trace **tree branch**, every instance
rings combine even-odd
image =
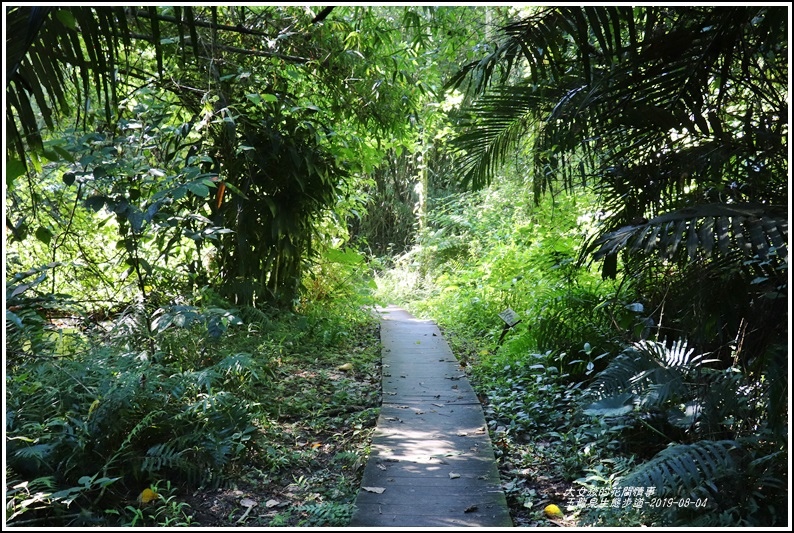
[[[331,12],[334,8],[336,6],[327,6],[318,14],[315,17],[311,22],[312,24],[316,24],[322,22]]]
[[[259,31],[246,28],[241,25],[233,26],[202,21],[193,19],[192,25],[218,30],[227,31],[258,36],[270,38],[270,35]],[[185,21],[176,18],[172,16],[151,13],[146,11],[139,10],[133,13],[133,15],[143,18],[153,19],[180,25],[186,24]]]
[[[283,60],[292,63],[304,64],[310,62],[311,59],[298,56],[294,56],[272,52],[257,50],[246,49],[242,48],[216,44],[215,48],[220,50],[237,53],[250,56],[271,57]],[[130,33],[130,38],[144,40],[151,43],[155,42],[154,37],[147,35]],[[193,46],[191,39],[185,39],[184,46]]]

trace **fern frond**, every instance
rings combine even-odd
[[[173,469],[190,467],[191,463],[184,458],[185,450],[177,450],[175,442],[159,443],[153,446],[148,449],[141,465],[141,471],[154,474],[159,472],[163,469]]]
[[[256,371],[258,364],[251,354],[242,352],[236,354],[230,355],[225,358],[216,364],[215,368],[219,373],[228,377],[243,377],[250,374],[257,381],[260,379]]]
[[[21,448],[14,452],[14,456],[17,458],[24,459],[28,461],[32,460],[39,461],[44,461],[51,455],[56,448],[56,445],[47,443],[49,444],[37,444]]]
[[[619,406],[634,404],[646,409],[660,408],[673,399],[689,400],[692,384],[688,376],[705,362],[705,354],[693,355],[694,349],[689,348],[686,340],[678,340],[669,345],[661,342],[644,340],[637,342],[617,356],[598,376],[589,388],[589,392],[597,397],[598,401],[589,405],[585,410],[586,414],[599,414],[603,416],[613,416],[626,410]]]
[[[714,490],[714,481],[734,469],[734,461],[731,454],[741,446],[734,440],[711,441],[705,440],[690,444],[681,444],[673,445],[665,449],[648,462],[642,464],[620,481],[619,485],[624,487],[631,486],[655,487],[658,495],[675,495],[694,498],[708,496],[709,492]]]

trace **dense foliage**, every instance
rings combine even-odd
[[[7,40],[5,216],[6,523],[23,526],[180,525],[345,526],[350,517],[369,432],[377,417],[379,369],[371,290],[381,303],[399,303],[437,320],[481,394],[516,525],[547,525],[542,509],[550,501],[564,509],[563,525],[648,526],[779,526],[791,522],[788,507],[788,75],[787,8],[779,6],[563,6],[559,7],[355,6],[97,6],[9,6],[4,11]],[[512,308],[522,321],[509,328],[498,315]]]
[[[502,40],[492,53],[465,66],[449,85],[467,89],[469,114],[453,144],[462,181],[481,188],[495,182],[475,203],[457,200],[420,239],[420,246],[405,256],[401,277],[424,290],[414,309],[427,311],[465,339],[481,339],[471,351],[482,359],[473,369],[493,401],[494,414],[521,449],[523,435],[540,432],[563,457],[560,474],[596,495],[596,505],[568,498],[569,508],[600,524],[631,522],[659,525],[781,525],[790,521],[786,503],[788,431],[787,314],[788,93],[784,10],[775,8],[642,8],[594,7],[540,8],[504,27]],[[657,501],[701,501],[708,512],[696,506],[620,504],[624,488],[652,487]],[[498,312],[510,305],[526,318],[511,340],[500,347]],[[509,458],[534,468],[536,447]],[[526,177],[526,195],[516,194],[514,173]],[[593,259],[604,259],[599,283],[591,269]],[[384,277],[383,287],[395,286],[397,273]],[[549,205],[560,206],[563,215],[548,216]]]
[[[267,482],[269,499],[291,497],[248,518],[264,525],[343,525],[349,517],[368,433],[377,413],[376,336],[371,328],[362,255],[349,247],[348,220],[364,216],[370,175],[385,147],[413,143],[422,94],[431,92],[412,67],[431,43],[422,37],[421,17],[434,18],[436,10],[333,8],[204,6],[190,7],[10,7],[4,13],[12,33],[26,38],[7,42],[6,291],[6,406],[7,522],[18,525],[218,525],[223,521],[191,506],[206,492],[239,483]]]

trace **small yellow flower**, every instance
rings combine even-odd
[[[544,511],[547,517],[557,519],[563,519],[563,514],[559,507],[555,504],[551,504],[544,507]]]

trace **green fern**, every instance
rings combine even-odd
[[[604,409],[620,399],[622,404],[631,403],[645,410],[661,408],[675,399],[690,400],[695,390],[692,377],[706,360],[704,354],[693,355],[694,350],[689,348],[685,340],[678,340],[669,345],[655,341],[641,341],[626,349],[611,362],[605,370],[600,373],[589,388],[589,392],[600,400],[585,408],[585,414],[609,415]]]
[[[679,444],[670,446],[658,454],[651,460],[642,464],[618,483],[622,487],[655,487],[658,496],[679,496],[693,498],[706,498],[718,490],[715,481],[724,476],[735,473],[732,455],[741,446],[734,440],[711,441],[705,440],[690,444]]]
[[[176,443],[172,442],[158,443],[148,449],[141,465],[141,470],[148,473],[155,474],[160,472],[164,469],[172,469],[183,468],[191,464],[184,458],[185,450],[175,450]]]

